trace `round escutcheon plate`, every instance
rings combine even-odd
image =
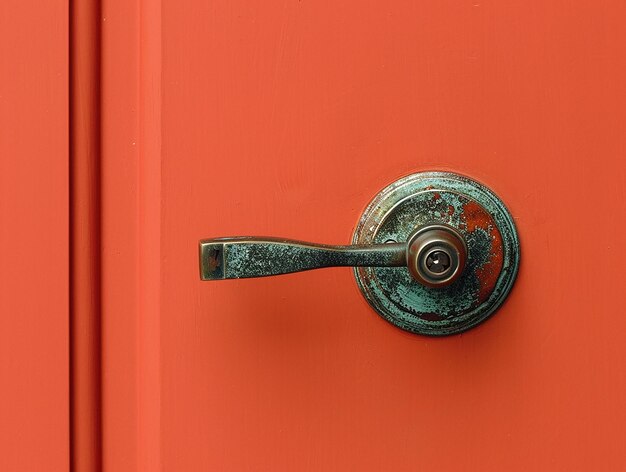
[[[520,258],[518,237],[512,217],[501,200],[485,186],[464,176],[447,172],[424,172],[405,177],[393,183],[379,193],[367,207],[354,232],[352,244],[367,245],[394,242],[405,242],[419,228],[429,224],[444,225],[457,231],[463,238],[467,246],[467,262],[461,275],[450,286],[431,288],[417,282],[407,270],[379,267],[355,267],[355,277],[360,288],[370,305],[385,319],[404,330],[425,335],[440,336],[463,332],[488,318],[503,302],[511,289],[517,274]]]

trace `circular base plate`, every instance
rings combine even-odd
[[[441,288],[428,288],[413,279],[406,268],[383,268],[363,267],[355,268],[355,275],[358,285],[371,306],[385,319],[404,330],[425,335],[440,336],[463,332],[486,319],[502,304],[511,289],[517,274],[519,262],[519,241],[512,217],[500,199],[485,186],[464,176],[446,172],[425,172],[411,175],[396,181],[380,192],[367,207],[355,230],[353,244],[366,245],[393,242],[405,242],[416,229],[426,224],[443,224],[457,230],[465,239],[468,251],[467,263],[462,275],[449,286]]]

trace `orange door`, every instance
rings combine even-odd
[[[626,468],[626,433],[624,275],[626,152],[626,9],[623,2],[360,2],[281,1],[183,2],[165,0],[139,8],[111,0],[104,33],[104,245],[106,249],[104,321],[104,455],[112,470],[122,470],[129,458],[152,470],[615,470]],[[239,235],[271,235],[331,244],[347,244],[363,208],[379,190],[402,175],[430,169],[455,170],[485,182],[504,199],[516,220],[522,243],[521,271],[509,299],[494,317],[462,335],[435,339],[409,334],[382,320],[364,301],[348,268],[328,269],[271,278],[201,283],[197,271],[197,242],[200,238]]]
[[[621,1],[303,1],[103,0],[72,11],[72,94],[73,184],[84,198],[72,202],[74,241],[71,386],[72,464],[80,471],[242,471],[246,470],[609,471],[626,470],[626,319],[624,309],[626,215],[626,5]],[[402,176],[425,170],[457,171],[485,183],[505,201],[516,222],[523,250],[519,275],[508,300],[492,318],[463,334],[436,339],[407,333],[384,321],[364,300],[349,268],[334,268],[260,279],[202,282],[198,276],[197,240],[218,236],[267,235],[332,244],[347,244],[364,207],[382,188]],[[38,352],[68,381],[58,344],[55,358],[34,338],[35,348],[19,353]],[[14,324],[9,339],[31,339],[35,315]],[[34,108],[28,122],[40,136],[48,124]],[[64,419],[67,410],[37,403],[48,419]],[[45,443],[49,451],[64,451],[58,436]],[[63,56],[39,55],[44,64],[62,64]],[[37,400],[64,394],[59,382]],[[63,426],[47,422],[45,431],[64,431]],[[43,232],[66,220],[35,228]],[[26,297],[24,285],[13,304]],[[47,29],[31,28],[42,39]],[[15,367],[8,378],[20,379]],[[61,112],[49,120],[62,122]]]

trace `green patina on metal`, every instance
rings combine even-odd
[[[485,320],[503,303],[515,280],[519,263],[519,241],[511,215],[499,198],[483,185],[464,176],[445,172],[426,172],[408,176],[390,185],[377,195],[367,208],[357,226],[351,246],[331,246],[277,238],[243,237],[217,238],[200,241],[200,273],[202,280],[217,280],[269,276],[332,266],[355,266],[355,275],[360,288],[370,305],[384,318],[402,329],[416,333],[435,336],[448,335],[462,332]],[[435,259],[428,259],[435,252],[443,257],[439,273],[427,272]]]
[[[349,266],[392,267],[406,266],[406,245],[402,243],[361,246],[331,246],[270,237],[236,237],[232,238],[218,238],[200,241],[200,268],[202,280],[236,279],[271,276],[327,267]]]
[[[378,194],[366,209],[354,232],[353,245],[367,245],[394,242],[405,242],[416,229],[429,224],[442,224],[456,229],[464,238],[468,251],[467,263],[461,276],[447,287],[430,288],[416,282],[407,270],[385,267],[355,267],[355,276],[358,284],[371,306],[385,319],[404,330],[425,335],[439,336],[460,333],[482,322],[499,308],[511,290],[517,274],[520,258],[518,235],[512,217],[501,200],[485,186],[464,176],[446,172],[425,172],[408,176],[393,183]]]

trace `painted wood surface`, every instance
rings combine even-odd
[[[69,471],[69,246],[68,53],[68,1],[54,0],[45,2],[8,0],[0,2],[0,471]]]
[[[161,144],[161,61],[161,4],[159,0],[103,0],[101,7],[101,183],[101,241],[102,245],[101,294],[102,429],[101,434],[102,470],[119,472],[130,471],[150,472],[160,470],[160,316]]]
[[[621,2],[436,1],[416,2],[244,1],[102,0],[102,173],[102,459],[104,471],[258,470],[619,470],[626,466],[625,329],[622,294],[625,232],[626,135],[622,131],[626,116],[626,6]],[[207,237],[234,235],[273,235],[333,244],[347,243],[362,210],[376,192],[400,176],[427,169],[451,170],[471,175],[492,187],[511,208],[522,238],[521,273],[511,297],[494,318],[464,335],[433,340],[404,333],[380,319],[361,297],[349,269],[330,269],[274,278],[213,283],[199,282],[197,267],[197,240]]]
[[[459,1],[285,1],[181,2],[163,0],[162,21],[161,429],[161,457],[163,470],[618,470],[626,467],[626,402],[624,288],[626,185],[626,6],[623,2]],[[473,331],[452,338],[430,339],[407,334],[382,321],[364,302],[348,269],[332,269],[275,278],[217,283],[200,283],[196,267],[196,239],[225,235],[271,235],[336,244],[347,243],[362,209],[377,191],[401,175],[432,168],[459,171],[486,182],[509,204],[522,236],[522,270],[513,294],[495,317]]]

